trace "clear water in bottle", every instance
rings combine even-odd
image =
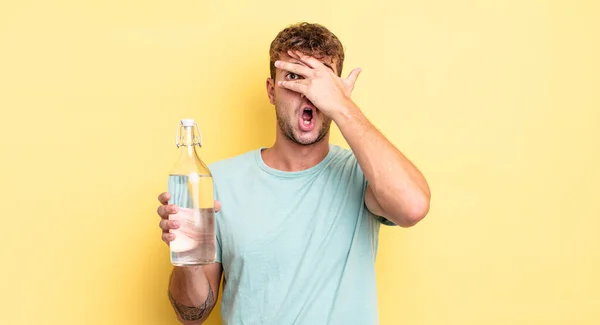
[[[213,202],[212,179],[210,175],[202,175],[192,174],[191,176],[183,175],[169,175],[169,192],[171,196],[170,203],[178,206],[178,213],[171,215],[169,220],[178,220],[180,224],[179,229],[171,229],[171,233],[175,234],[175,240],[170,243],[171,257],[172,264],[178,266],[186,266],[210,264],[215,262],[215,230],[214,207],[202,207],[200,202]],[[194,197],[205,196],[205,198],[199,198],[199,202],[194,202]]]
[[[180,225],[178,229],[171,229],[170,232],[175,235],[175,239],[169,243],[171,263],[176,266],[189,266],[210,264],[216,262],[216,240],[214,212],[214,196],[212,175],[208,167],[200,158],[199,149],[202,145],[202,139],[197,124],[191,119],[182,119],[177,130],[176,143],[180,157],[169,174],[168,183],[168,191],[171,196],[169,203],[177,206],[178,212],[170,216],[169,220],[178,220]]]

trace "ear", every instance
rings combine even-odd
[[[276,104],[275,103],[275,81],[271,78],[270,77],[266,79],[266,88],[269,100],[272,105]]]

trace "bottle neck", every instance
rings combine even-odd
[[[177,144],[181,151],[181,155],[189,156],[193,156],[195,151],[200,145],[200,140],[199,135],[194,132],[194,127],[190,126],[181,126],[180,133]]]

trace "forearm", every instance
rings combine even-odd
[[[169,298],[180,322],[187,325],[200,324],[205,321],[215,304],[216,298],[216,294],[211,287],[205,272],[201,266],[199,267],[174,267],[169,284]]]
[[[344,137],[353,151],[374,195],[377,202],[385,213],[385,217],[397,224],[404,225],[410,225],[421,219],[428,212],[430,194],[428,185],[422,174],[406,157],[375,128],[357,106],[350,102],[334,119]]]

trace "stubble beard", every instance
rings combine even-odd
[[[327,134],[329,132],[332,120],[328,117],[320,115],[322,122],[314,126],[319,132],[317,137],[313,140],[307,139],[308,140],[301,139],[295,134],[293,124],[294,122],[297,123],[297,119],[291,118],[287,118],[283,114],[280,109],[276,108],[276,115],[279,128],[281,131],[288,139],[297,144],[305,146],[311,145],[317,143],[323,139]]]

